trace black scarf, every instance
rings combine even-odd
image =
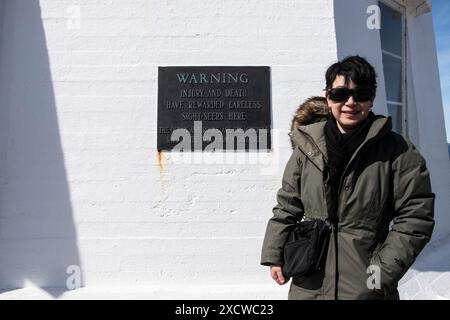
[[[336,222],[338,204],[339,190],[339,185],[342,174],[352,155],[365,139],[370,128],[375,118],[374,114],[370,112],[367,118],[356,128],[344,134],[340,132],[335,119],[332,115],[329,117],[325,126],[324,130],[327,150],[328,160],[325,166],[325,170],[324,179],[328,180],[331,190],[332,197],[330,206],[332,218]]]

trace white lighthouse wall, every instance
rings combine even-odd
[[[271,217],[277,189],[281,186],[282,169],[291,152],[287,133],[293,113],[300,102],[312,95],[323,95],[325,68],[336,59],[333,0],[170,1],[147,0],[70,0],[52,1],[5,0],[1,63],[9,75],[1,74],[1,119],[7,119],[8,129],[2,127],[8,143],[1,143],[2,165],[0,240],[0,285],[4,290],[33,284],[42,287],[65,287],[67,278],[76,285],[77,270],[68,266],[79,265],[85,288],[103,287],[112,292],[117,288],[160,287],[144,297],[194,297],[193,292],[201,292],[207,297],[286,297],[288,286],[278,287],[269,276],[269,269],[259,265],[261,245],[267,221]],[[162,152],[159,160],[156,148],[157,124],[157,67],[175,65],[200,66],[214,65],[265,66],[271,67],[272,123],[275,133],[269,164],[183,164],[169,152]]]
[[[408,20],[408,52],[411,83],[407,86],[416,110],[410,114],[416,115],[417,119],[410,119],[409,133],[414,133],[419,137],[418,146],[426,158],[432,178],[433,189],[436,194],[436,226],[434,239],[437,240],[450,234],[450,217],[449,213],[450,203],[450,162],[445,130],[444,111],[443,107],[436,50],[434,30],[431,13],[427,13]]]
[[[376,2],[361,0],[252,0],[246,1],[72,0],[5,0],[0,2],[1,36],[0,55],[0,287],[4,290],[26,286],[39,286],[53,297],[60,297],[67,284],[77,285],[77,271],[81,271],[81,284],[86,287],[61,296],[80,298],[286,298],[288,286],[279,287],[270,279],[267,268],[258,265],[263,236],[281,181],[282,170],[291,152],[287,133],[294,110],[306,97],[323,94],[325,67],[346,55],[358,53],[374,64],[379,75],[379,89],[374,112],[386,114],[379,33],[366,27],[367,7]],[[176,154],[156,151],[157,117],[157,67],[175,65],[201,66],[212,65],[270,66],[271,70],[273,149],[264,163],[254,164],[248,162],[232,164],[183,163]],[[401,289],[403,298],[426,297],[423,288],[445,295],[448,260],[442,258],[441,239],[445,239],[448,222],[445,208],[449,208],[448,165],[439,146],[445,139],[436,60],[431,16],[426,15],[408,19],[409,54],[409,135],[426,157],[436,194],[437,224],[434,244],[429,246],[428,253],[403,280]],[[19,298],[44,296],[34,291],[14,290],[2,295]]]

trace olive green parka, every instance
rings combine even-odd
[[[376,116],[365,139],[352,156],[344,171],[340,181],[338,215],[339,222],[330,239],[325,269],[303,277],[294,277],[289,290],[288,299],[398,299],[397,284],[430,239],[434,226],[434,194],[431,189],[429,173],[424,159],[412,143],[393,131],[390,117]],[[276,195],[278,203],[273,209],[273,216],[268,223],[262,249],[261,264],[268,266],[283,266],[283,246],[297,218],[327,218],[331,194],[330,187],[323,173],[327,157],[327,151],[324,133],[325,122],[319,122],[294,129],[290,134],[295,147],[285,169],[281,188]]]

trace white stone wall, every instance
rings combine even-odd
[[[2,76],[1,116],[8,115],[6,159],[2,164],[1,197],[0,280],[2,287],[20,287],[30,282],[40,286],[65,286],[67,265],[80,265],[85,286],[162,286],[187,293],[190,285],[210,285],[212,292],[224,284],[241,286],[245,283],[254,296],[263,289],[256,284],[269,284],[268,296],[285,298],[286,286],[279,290],[269,277],[267,268],[259,265],[260,250],[267,220],[275,203],[275,194],[281,183],[282,170],[291,152],[287,132],[293,112],[298,104],[311,95],[322,94],[324,72],[327,66],[337,59],[332,0],[279,1],[275,0],[228,1],[91,0],[37,1],[5,0],[5,28],[2,37],[2,67],[9,73]],[[282,130],[279,140],[275,136],[269,164],[231,165],[182,164],[169,153],[163,152],[159,162],[156,147],[157,105],[157,67],[170,65],[259,65],[271,67],[273,128]],[[75,20],[78,9],[81,20]]]
[[[310,95],[322,95],[325,68],[339,57],[352,53],[364,54],[381,71],[381,53],[364,46],[361,52],[351,45],[358,37],[370,44],[379,43],[379,37],[362,26],[338,24],[349,20],[337,15],[364,9],[374,1],[354,1],[350,11],[345,11],[344,0],[212,0],[208,1],[166,0],[5,0],[0,2],[0,17],[3,21],[0,49],[0,285],[3,289],[33,285],[44,287],[65,287],[69,265],[81,266],[83,288],[64,295],[69,298],[109,297],[188,298],[285,298],[288,287],[277,287],[268,276],[268,268],[259,265],[260,248],[267,221],[271,216],[284,165],[291,152],[287,132],[295,107]],[[258,65],[271,67],[272,86],[273,150],[263,164],[183,164],[176,155],[166,152],[158,155],[156,148],[157,106],[157,67],[176,65]],[[419,121],[412,135],[420,138],[420,146],[431,163],[443,226],[448,200],[448,171],[441,157],[440,139],[429,129],[444,120],[430,114]],[[407,298],[424,296],[421,284],[426,279],[437,285],[447,272],[446,261],[421,262],[405,277],[401,292]],[[418,92],[414,99],[416,116],[425,111],[423,101],[432,97]],[[41,293],[17,290],[6,294],[6,298],[43,297]],[[414,66],[434,50],[418,36],[414,45],[425,47]],[[429,18],[420,18],[415,30],[429,34]],[[376,112],[385,113],[383,90],[378,94]],[[60,297],[60,289],[45,289],[49,297]],[[437,243],[425,257],[437,256]],[[423,74],[423,69],[415,67],[414,74]],[[439,292],[444,296],[447,290],[445,285]],[[384,88],[384,78],[380,77],[380,88]],[[364,24],[363,15],[355,19]]]
[[[432,181],[433,190],[436,194],[436,226],[433,239],[438,240],[450,234],[450,219],[449,215],[450,201],[450,162],[446,137],[444,115],[435,40],[434,30],[431,13],[427,13],[409,20],[407,27],[409,31],[408,36],[408,50],[410,74],[411,80],[408,89],[412,103],[410,109],[412,114],[416,115],[416,119],[411,119],[409,129],[410,135],[419,137],[417,144],[427,161]]]

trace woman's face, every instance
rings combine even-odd
[[[350,96],[347,101],[341,102],[337,102],[330,99],[328,92],[326,92],[326,97],[329,105],[331,109],[333,115],[337,122],[337,126],[342,133],[345,133],[353,129],[366,119],[372,106],[373,102],[373,98],[370,100],[362,102],[358,102],[354,101],[354,97]],[[345,85],[345,76],[337,75],[332,85],[332,88],[345,87],[353,90],[356,86],[351,80]]]

